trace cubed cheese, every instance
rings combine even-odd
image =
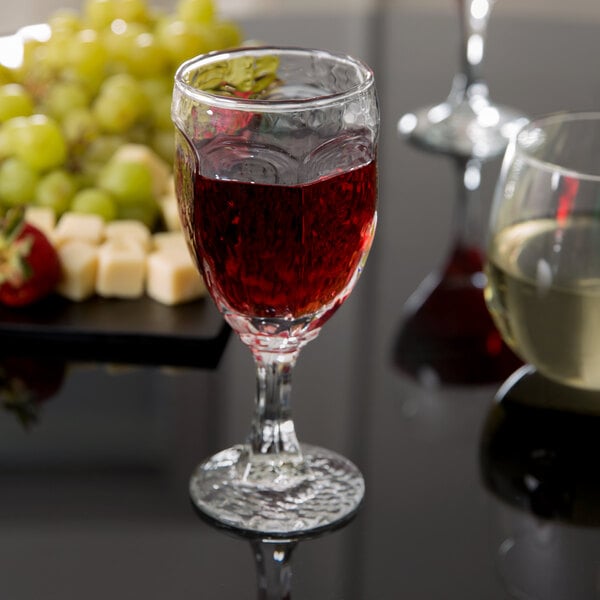
[[[181,229],[181,225],[179,215],[176,197],[169,194],[169,195],[162,197],[159,203],[160,210],[167,230],[172,231],[177,231]]]
[[[51,207],[37,206],[27,206],[25,213],[25,220],[32,225],[44,233],[47,237],[51,237],[56,224],[56,216],[54,211]]]
[[[206,290],[203,279],[197,270],[187,250],[170,248],[156,251],[147,256],[147,274],[146,291],[149,297],[163,304],[174,305],[200,298],[206,294]]]
[[[146,265],[146,254],[136,242],[120,240],[110,240],[100,246],[98,254],[98,266],[96,280],[96,292],[102,297],[129,298],[138,298],[143,296]]]
[[[105,223],[102,217],[97,215],[67,212],[59,220],[53,234],[53,241],[58,246],[68,241],[75,240],[83,241],[92,244],[97,244],[101,243],[104,237]]]
[[[152,247],[156,250],[168,250],[172,249],[178,251],[183,251],[188,252],[187,245],[182,231],[168,231],[166,232],[161,232],[155,233],[152,237]]]
[[[64,243],[57,249],[62,269],[62,278],[57,287],[58,293],[73,301],[80,301],[91,297],[95,292],[98,252],[98,247],[78,240],[72,240]]]
[[[119,220],[108,223],[105,227],[105,241],[118,241],[122,240],[126,242],[131,242],[139,244],[141,249],[146,252],[150,249],[151,243],[151,233],[148,227],[140,221],[130,219],[126,220]]]

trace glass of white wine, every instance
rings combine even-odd
[[[600,112],[555,114],[532,121],[513,138],[506,151],[492,207],[488,255],[486,299],[490,310],[503,336],[521,358],[548,378],[571,387],[600,390]]]

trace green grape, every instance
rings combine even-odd
[[[16,117],[11,119],[0,125],[0,160],[7,157],[13,156],[15,148],[15,143],[17,136],[16,132],[22,124],[23,117]]]
[[[174,133],[174,129],[172,126],[170,130],[159,130],[155,131],[152,137],[151,144],[152,149],[164,160],[170,165],[173,165],[174,159],[175,138]]]
[[[168,76],[161,74],[157,75],[153,74],[145,78],[140,79],[140,84],[147,98],[151,99],[153,103],[157,97],[166,96],[171,97],[173,88],[173,77],[171,72]]]
[[[170,115],[170,110],[172,99],[170,94],[162,94],[158,96],[152,97],[151,109],[152,113],[152,122],[156,128],[170,130],[172,126],[172,121]]]
[[[206,53],[217,48],[218,42],[215,33],[211,27],[205,24],[196,22],[188,22],[176,19],[174,20],[166,20],[157,26],[156,33],[159,41],[167,52],[171,60],[172,64],[176,66],[189,59],[199,54]]]
[[[110,193],[102,189],[96,188],[87,188],[81,190],[76,193],[72,200],[70,208],[73,212],[99,215],[106,221],[110,221],[115,219],[117,215],[117,209],[115,200]]]
[[[8,158],[0,164],[0,202],[5,206],[12,206],[25,205],[32,202],[39,177],[38,173],[23,161],[17,158]]]
[[[134,125],[145,113],[147,109],[147,101],[142,87],[136,79],[127,74],[118,74],[110,77],[105,80],[93,105],[92,109],[101,129],[109,133],[124,133]]]
[[[61,124],[64,137],[72,153],[79,154],[99,135],[99,129],[97,121],[89,108],[85,107],[81,107],[73,110],[64,116]]]
[[[39,181],[35,190],[34,201],[36,205],[52,208],[57,216],[61,215],[69,208],[71,201],[77,190],[78,185],[74,175],[63,169],[58,169],[50,172],[43,176]]]
[[[127,55],[126,62],[129,72],[137,76],[149,76],[161,71],[165,70],[169,62],[169,56],[167,52],[152,33],[147,32],[139,34],[135,37]]]
[[[87,0],[84,5],[83,13],[84,19],[87,25],[95,29],[101,29],[110,25],[112,21],[116,18],[116,10],[117,0]]]
[[[150,229],[154,229],[158,220],[160,212],[158,205],[155,201],[147,202],[137,202],[117,205],[117,212],[116,219],[129,220],[136,220],[142,222]]]
[[[0,64],[0,85],[3,85],[11,83],[16,83],[18,78],[18,72],[14,69],[3,64]]]
[[[69,49],[69,60],[67,64],[76,76],[93,83],[100,81],[104,74],[108,56],[107,51],[101,38],[95,30],[91,29],[85,29],[78,32],[71,42]]]
[[[28,73],[28,69],[35,68],[38,55],[41,49],[45,47],[47,43],[31,38],[27,38],[23,40],[23,52],[21,64],[14,69],[20,74],[18,79],[19,83],[23,81],[23,73]]]
[[[77,163],[79,167],[79,174],[81,181],[82,187],[95,186],[105,166],[119,147],[126,143],[126,139],[118,135],[100,135],[81,150]]]
[[[183,21],[190,22],[211,23],[215,14],[215,8],[212,0],[180,0],[176,7],[176,16]]]
[[[117,20],[108,28],[102,34],[102,38],[110,60],[112,68],[115,72],[123,72],[127,67],[128,56],[137,36],[149,32],[148,28],[142,24],[136,23],[126,22],[122,20]]]
[[[153,202],[153,181],[152,174],[148,166],[140,162],[112,160],[101,171],[98,178],[98,186],[111,193],[115,198],[119,206],[129,204],[149,202]]]
[[[46,94],[44,104],[47,113],[58,120],[62,120],[74,110],[84,108],[88,106],[90,101],[90,95],[83,83],[75,81],[57,81],[51,85]]]
[[[148,145],[150,140],[152,131],[148,126],[148,123],[144,121],[132,127],[128,132],[127,138],[129,143]]]
[[[9,83],[0,87],[0,122],[5,122],[15,117],[22,116],[28,116],[32,114],[34,110],[34,102],[31,96],[28,92],[22,85],[15,83]]]
[[[116,17],[127,22],[135,22],[144,23],[148,21],[150,17],[147,5],[144,0],[119,0],[116,4]]]
[[[66,9],[55,12],[48,20],[48,24],[50,27],[52,36],[63,34],[72,35],[81,29],[82,25],[79,16],[77,12]]]
[[[67,157],[67,145],[58,123],[49,117],[41,114],[36,114],[28,117],[17,117],[8,122],[11,123],[10,137],[14,140],[14,155],[36,171],[45,171],[62,165]]]
[[[242,32],[239,26],[235,22],[224,20],[213,23],[212,28],[216,37],[219,49],[233,48],[241,45],[243,38]]]
[[[14,69],[0,66],[0,202],[11,204],[33,202],[37,205],[52,207],[58,215],[70,209],[100,214],[105,218],[135,218],[152,227],[160,220],[160,210],[153,192],[153,173],[147,165],[114,155],[123,145],[135,143],[147,145],[172,166],[174,151],[174,130],[170,115],[174,69],[188,58],[217,49],[238,46],[243,38],[235,22],[215,19],[216,2],[212,0],[178,0],[174,11],[163,13],[150,7],[148,0],[84,0],[82,12],[59,10],[47,20],[51,34],[47,41],[29,40],[25,42],[22,66]],[[272,66],[254,66],[245,74],[243,64],[231,78],[237,89],[257,91],[274,78]]]
[[[71,44],[72,34],[68,34],[63,32],[59,32],[51,37],[46,43],[34,47],[29,58],[25,57],[24,64],[24,72],[29,73],[36,70],[39,66],[44,67],[51,71],[54,76],[69,65],[69,56],[71,49]]]
[[[126,141],[124,137],[117,135],[100,135],[87,146],[83,159],[86,164],[106,164],[111,158],[118,148],[123,145]]]

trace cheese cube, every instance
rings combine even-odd
[[[151,244],[151,233],[148,227],[140,221],[128,219],[109,222],[105,227],[105,241],[122,240],[126,242],[131,242],[138,243],[143,251],[149,251]]]
[[[155,251],[147,256],[147,271],[146,292],[148,296],[163,304],[174,305],[197,299],[206,295],[206,288],[203,280],[196,268],[187,250],[170,248]]]
[[[172,249],[176,251],[181,251],[188,252],[187,245],[182,231],[168,231],[166,232],[161,232],[155,233],[152,237],[152,247],[156,250],[167,250]]]
[[[80,301],[91,297],[95,291],[98,250],[97,246],[77,240],[72,240],[62,244],[57,250],[62,269],[62,278],[57,287],[58,293],[73,301]]]
[[[103,218],[98,215],[68,212],[63,214],[59,220],[53,233],[53,240],[57,246],[71,240],[75,240],[84,241],[90,244],[97,244],[101,243],[104,237],[105,224]]]
[[[56,224],[56,214],[52,208],[43,206],[27,206],[25,210],[25,221],[37,228],[48,237],[51,237],[53,231]]]
[[[177,231],[181,229],[177,201],[175,195],[166,195],[160,199],[159,204],[164,223],[168,231]]]
[[[98,266],[96,278],[96,293],[104,297],[129,298],[138,298],[142,296],[144,291],[145,272],[146,268],[145,262],[146,254],[136,242],[121,240],[110,240],[101,245],[98,252]]]

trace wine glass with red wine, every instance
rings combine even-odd
[[[349,295],[363,269],[376,227],[378,108],[373,73],[365,64],[352,58],[318,50],[269,47],[247,48],[203,55],[183,64],[176,73],[172,112],[176,130],[175,178],[180,216],[187,242],[213,299],[226,320],[251,351],[257,367],[257,389],[254,414],[248,440],[205,460],[191,477],[190,494],[198,509],[221,524],[241,530],[285,536],[323,529],[348,519],[356,512],[364,493],[364,480],[356,465],[333,451],[297,442],[290,404],[292,370],[302,347],[312,340]]]

